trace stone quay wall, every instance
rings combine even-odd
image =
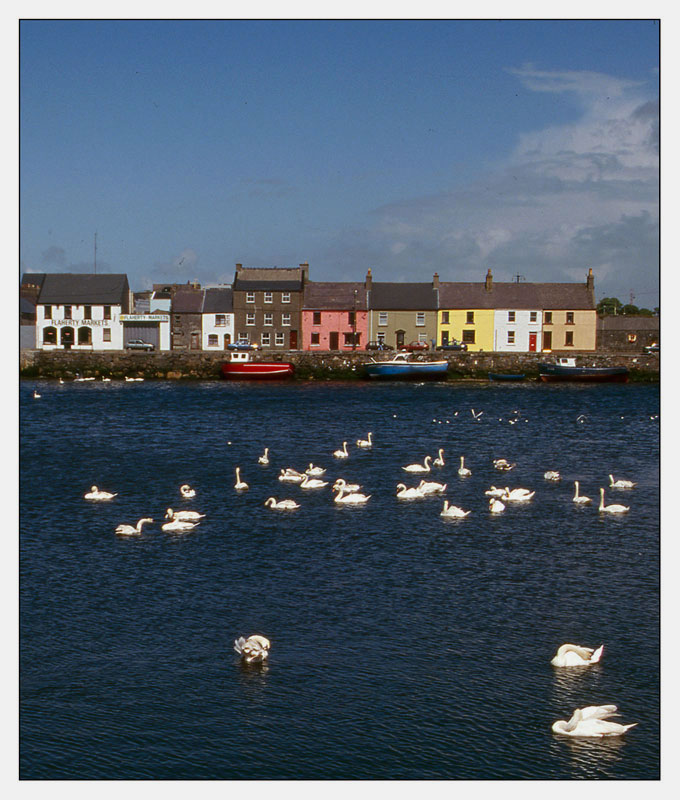
[[[216,380],[221,378],[220,366],[229,356],[224,352],[176,351],[147,353],[119,351],[97,352],[22,350],[20,354],[20,376],[26,378],[55,378],[72,379],[76,376],[119,379],[126,377],[142,377],[146,379]],[[362,366],[373,358],[380,361],[391,358],[393,353],[295,351],[270,353],[257,351],[251,354],[254,361],[289,361],[295,365],[295,380],[340,380],[361,379],[366,376]],[[449,364],[448,381],[464,379],[488,380],[488,373],[525,374],[527,379],[538,378],[538,362],[551,361],[556,354],[477,352],[444,352],[419,355],[424,360],[447,360]],[[627,366],[631,381],[659,381],[659,354],[627,354],[608,352],[583,353],[561,353],[576,358],[577,365],[612,366]]]

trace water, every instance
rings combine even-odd
[[[20,389],[21,483],[20,516],[21,733],[20,768],[23,779],[654,779],[659,777],[659,394],[657,385],[594,386],[391,384],[70,383],[22,381]],[[624,722],[640,723],[622,741],[565,740],[551,733],[551,725],[583,705],[617,703]],[[396,483],[416,484],[400,467],[435,454],[443,446],[447,463],[430,478],[448,483],[446,498],[473,513],[461,522],[440,519],[441,497],[404,504],[395,498]],[[307,492],[275,479],[283,465],[304,469],[311,461],[328,468],[325,478],[358,481],[372,497],[366,507],[335,507],[328,488]],[[559,644],[606,645],[601,664],[585,670],[555,670],[549,663]],[[534,501],[491,517],[484,492],[492,484],[536,489]],[[273,643],[268,664],[246,667],[232,650],[234,638],[259,632]],[[595,506],[609,473],[639,482],[632,492],[608,490],[606,500],[631,505],[628,516],[602,518]],[[208,515],[194,532],[177,535],[159,530],[167,507],[196,509]],[[113,528],[147,515],[157,521],[137,537],[117,537]],[[120,494],[111,503],[91,504],[81,498],[92,484]],[[303,506],[290,515],[263,506],[271,496],[296,498]],[[581,509],[571,502],[574,478],[595,504]],[[518,463],[505,475],[491,467],[496,456]],[[195,500],[182,501],[178,489],[186,481],[198,490]],[[373,431],[374,448],[363,453],[353,443]],[[561,471],[563,482],[551,485],[542,478],[548,468]],[[351,456],[346,462],[331,457],[346,439]],[[250,491],[233,491],[237,464]],[[256,463],[265,446],[270,447],[270,467]],[[473,476],[456,475],[461,454]],[[469,409],[485,412],[476,422]]]

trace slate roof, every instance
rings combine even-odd
[[[45,277],[46,273],[25,273],[22,277],[21,283],[21,287],[36,286],[41,287]]]
[[[303,271],[300,267],[292,268],[276,268],[244,268],[237,270],[232,287],[234,291],[300,291],[303,286]]]
[[[595,303],[593,293],[585,284],[561,283],[519,283],[515,282],[503,283],[494,282],[490,291],[486,290],[484,282],[470,283],[460,282],[441,282],[440,287],[440,299],[439,308],[444,309],[506,309],[561,310],[595,310]]]
[[[46,273],[38,299],[39,304],[126,304],[129,289],[127,276],[123,274],[98,274],[54,273]]]
[[[194,291],[180,291],[175,292],[173,297],[171,309],[171,313],[201,313],[203,305],[204,294],[204,290]]]
[[[36,314],[36,307],[35,303],[28,299],[24,297],[20,297],[20,314]]]
[[[303,309],[338,310],[366,310],[366,290],[363,282],[310,282],[305,285]]]
[[[206,289],[203,307],[203,313],[229,313],[233,311],[233,296],[231,287],[227,288],[214,288]]]
[[[644,330],[653,331],[660,331],[660,318],[655,316],[650,317],[646,316],[620,315],[598,317],[598,329],[602,331],[640,331]]]
[[[370,309],[399,310],[437,310],[437,293],[433,288],[432,283],[388,282],[373,282],[370,292]]]

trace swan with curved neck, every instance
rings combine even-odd
[[[137,523],[136,527],[125,524],[118,525],[115,530],[115,533],[125,535],[141,534],[144,524],[153,523],[153,518],[141,518]]]
[[[489,508],[491,513],[495,514],[502,513],[505,509],[505,505],[498,499],[492,498],[489,503]]]
[[[447,489],[447,484],[443,484],[438,482],[432,481],[426,481],[422,478],[417,488],[421,493],[425,495],[438,493],[442,493]]]
[[[517,488],[510,490],[509,487],[505,487],[504,493],[500,498],[504,500],[514,502],[523,502],[530,501],[534,496],[536,492],[523,488]]]
[[[310,461],[309,467],[305,471],[306,474],[314,477],[323,475],[327,469],[316,466]]]
[[[364,504],[369,500],[371,496],[356,492],[351,492],[345,489],[340,489],[337,493],[333,501],[338,504],[347,504],[349,505]]]
[[[234,487],[237,491],[241,491],[246,490],[249,488],[248,484],[244,481],[241,480],[240,475],[240,467],[237,466],[235,469],[236,477],[236,482]]]
[[[575,493],[572,499],[573,502],[582,505],[591,504],[591,498],[579,494],[579,481],[574,481],[575,489]]]
[[[348,458],[349,454],[347,450],[347,443],[348,442],[344,441],[341,449],[334,451],[333,456],[336,458],[344,459]]]
[[[629,512],[630,508],[619,504],[615,504],[605,505],[604,500],[604,488],[600,488],[600,501],[598,509],[599,513],[620,514]]]
[[[401,500],[411,500],[423,498],[425,496],[419,488],[415,487],[407,488],[405,484],[399,483],[397,486],[397,498]]]
[[[460,466],[458,470],[458,475],[462,477],[468,477],[472,475],[471,470],[470,470],[464,466],[464,456],[461,456],[460,461]]]
[[[509,471],[514,468],[515,464],[509,462],[503,458],[495,459],[494,458],[493,465],[496,470],[503,471]]]
[[[617,712],[608,710],[617,706],[595,706],[575,710],[569,721],[559,720],[552,724],[553,733],[575,737],[603,738],[623,735],[638,723],[624,725],[609,720],[608,717],[612,716]]]
[[[337,491],[340,490],[348,492],[358,492],[361,488],[361,484],[352,483],[348,483],[342,478],[338,478],[335,482],[332,487],[333,491]]]
[[[196,491],[187,484],[185,484],[180,487],[180,492],[183,498],[190,499],[196,496]]]
[[[258,463],[264,465],[269,465],[270,461],[268,456],[269,448],[265,447],[263,455],[261,455],[258,459]]]
[[[442,510],[440,516],[444,517],[455,518],[463,518],[469,515],[472,511],[465,511],[461,508],[454,505],[449,505],[449,500],[444,500],[444,505]]]
[[[321,488],[327,486],[328,482],[315,478],[310,477],[309,475],[305,475],[303,479],[299,484],[300,488],[305,489],[310,489]]]
[[[358,439],[356,442],[357,446],[363,448],[368,448],[372,447],[372,432],[368,432],[367,439]]]
[[[444,452],[443,448],[439,448],[437,458],[435,458],[433,462],[433,466],[443,467],[445,463],[444,458]]]
[[[88,500],[99,501],[106,501],[110,500],[115,497],[119,493],[112,493],[101,490],[99,490],[97,486],[92,486],[90,491],[84,495],[84,498]]]
[[[203,518],[207,515],[188,510],[184,511],[175,511],[171,508],[168,508],[165,515],[166,518],[183,521],[195,521]]]
[[[286,499],[278,501],[273,497],[270,497],[265,501],[264,505],[273,509],[278,510],[294,510],[300,507],[300,505],[294,501],[290,499]]]
[[[427,455],[424,460],[423,464],[411,464],[401,468],[405,471],[413,473],[422,473],[431,471],[430,464],[431,460],[431,456]]]
[[[550,663],[554,666],[559,667],[588,666],[599,662],[603,652],[604,644],[595,649],[568,643],[560,646]]]
[[[485,495],[494,498],[500,498],[504,496],[505,492],[505,488],[498,488],[492,485],[489,490],[485,490]]]
[[[265,637],[260,635],[252,635],[247,638],[240,637],[234,641],[234,649],[243,659],[246,663],[256,663],[261,662],[267,659],[271,645],[269,640]]]
[[[193,522],[186,520],[173,519],[161,526],[162,531],[175,532],[187,532],[192,530],[200,524],[200,522]]]
[[[283,482],[300,483],[306,475],[303,474],[291,469],[281,469],[278,480]]]

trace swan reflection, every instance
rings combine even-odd
[[[627,744],[625,738],[617,737],[609,737],[593,739],[571,738],[553,735],[553,741],[550,746],[557,758],[564,758],[564,753],[568,755],[574,778],[591,779],[606,777],[616,777],[610,769],[621,759],[622,753],[621,749]]]

